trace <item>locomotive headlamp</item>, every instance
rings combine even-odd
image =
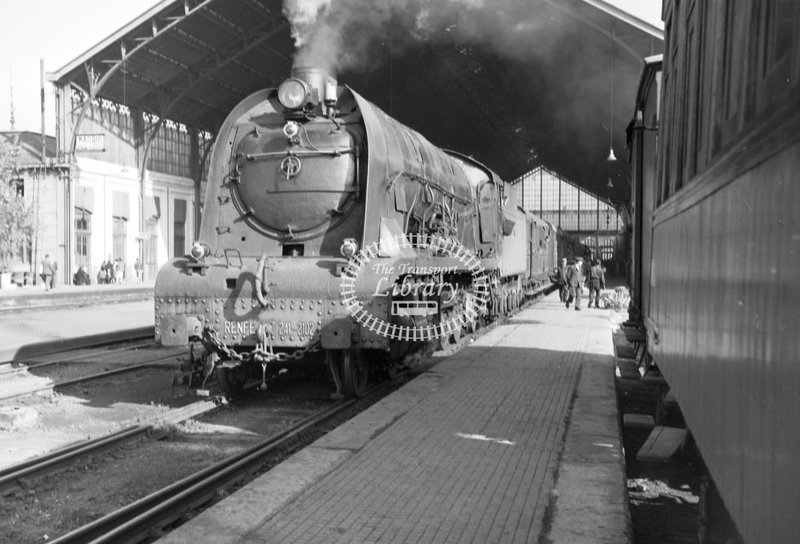
[[[298,132],[299,132],[299,128],[298,124],[293,121],[288,121],[283,128],[283,131],[287,138],[292,139],[297,136]]]
[[[290,78],[281,83],[278,89],[278,98],[281,104],[286,108],[291,110],[298,109],[304,106],[309,95],[309,90],[307,85],[301,80],[294,78]]]
[[[345,239],[340,247],[340,252],[344,258],[350,258],[354,256],[358,250],[358,244],[355,239],[351,238]]]
[[[200,261],[206,254],[206,249],[202,243],[198,241],[194,242],[190,251],[190,256],[196,261]]]

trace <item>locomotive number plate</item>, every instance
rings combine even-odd
[[[296,322],[292,321],[279,321],[275,323],[275,329],[279,337],[280,336],[311,336],[316,332],[317,324],[313,321],[300,321]]]

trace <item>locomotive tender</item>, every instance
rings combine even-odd
[[[263,377],[268,365],[315,358],[328,366],[339,393],[355,397],[363,394],[371,368],[382,364],[389,372],[413,342],[441,337],[445,342],[484,319],[491,319],[521,305],[525,297],[548,286],[556,261],[554,228],[517,207],[499,176],[471,158],[443,151],[319,69],[294,66],[291,77],[276,88],[257,91],[236,105],[220,128],[212,152],[200,234],[189,255],[171,260],[158,273],[155,290],[156,340],[166,346],[201,341],[207,353],[207,376],[214,369],[222,389],[235,396],[251,375]]]
[[[640,321],[647,332],[647,352],[670,385],[722,501],[744,542],[762,544],[800,542],[800,340],[800,213],[800,35],[800,5],[791,1],[681,2],[665,0],[663,10],[666,31],[665,56],[646,59],[630,131],[633,218],[632,319]],[[726,525],[704,517],[701,533],[702,542],[726,542],[733,537]],[[714,510],[716,493],[711,485],[701,501],[702,517]]]

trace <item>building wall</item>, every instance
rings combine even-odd
[[[73,180],[75,191],[83,187],[91,188],[91,230],[89,275],[96,281],[97,273],[102,263],[114,254],[115,193],[127,195],[127,219],[124,223],[124,247],[126,280],[135,279],[134,261],[145,249],[153,248],[154,260],[150,270],[146,270],[145,280],[154,279],[154,272],[175,254],[185,254],[194,240],[195,219],[194,214],[194,182],[190,179],[145,171],[145,203],[140,200],[140,181],[136,169],[108,162],[78,157]],[[185,235],[182,247],[175,248],[175,201],[186,202]],[[160,214],[152,213],[152,196],[158,196],[160,203]],[[145,214],[144,225],[140,221],[140,206],[144,206]],[[77,270],[77,265],[73,265],[71,274]],[[144,264],[149,261],[145,257]]]
[[[196,228],[194,176],[199,172],[200,145],[210,144],[212,136],[169,120],[160,125],[158,116],[103,99],[95,100],[80,125],[76,126],[83,94],[68,86],[58,88],[59,104],[57,139],[58,156],[66,162],[71,160],[69,153],[74,130],[81,136],[103,134],[103,149],[76,147],[75,156],[76,165],[72,173],[72,222],[67,230],[72,235],[70,277],[79,267],[75,234],[77,213],[82,213],[76,196],[82,188],[91,189],[90,202],[84,203],[92,210],[86,268],[93,280],[97,282],[97,273],[103,262],[110,257],[124,255],[126,279],[135,279],[134,264],[137,257],[142,259],[146,281],[154,279],[157,269],[175,255],[184,255],[192,245]],[[121,198],[127,198],[125,222],[114,218],[119,212]],[[146,161],[144,150],[155,126],[161,126],[153,139]],[[143,186],[139,168],[145,167]]]
[[[39,168],[22,168],[15,176],[23,180],[25,204],[30,213],[31,224],[33,232],[29,255],[22,255],[17,264],[12,266],[12,272],[39,272],[40,265],[45,255],[49,254],[60,266],[56,282],[63,283],[67,274],[64,265],[66,261],[66,242],[64,196],[64,185],[66,177],[66,170],[58,168],[47,168],[44,172]]]

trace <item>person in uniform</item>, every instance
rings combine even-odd
[[[562,302],[566,302],[569,291],[569,286],[567,283],[567,258],[563,257],[559,263],[555,273],[551,279],[558,287],[558,297]]]
[[[569,294],[566,303],[566,307],[569,308],[570,304],[574,299],[575,302],[575,311],[581,311],[580,304],[583,285],[585,281],[585,277],[583,271],[583,261],[582,257],[577,257],[575,263],[569,266],[567,270],[567,280],[569,288]]]
[[[595,308],[599,308],[599,298],[601,289],[605,289],[605,281],[604,272],[600,263],[599,259],[595,259],[589,273],[589,298],[588,307],[592,308],[592,302],[594,299]]]

